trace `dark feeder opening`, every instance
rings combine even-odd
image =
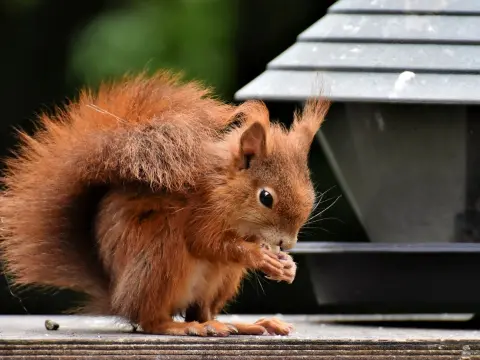
[[[259,99],[267,101],[303,103],[308,97],[316,95],[318,80],[322,80],[327,96],[335,102],[316,138],[342,191],[368,238],[367,242],[356,239],[326,242],[321,237],[299,244],[295,252],[306,256],[316,300],[324,311],[368,313],[480,313],[480,291],[476,285],[480,272],[480,197],[480,127],[478,106],[480,100],[480,5],[473,2],[439,2],[407,4],[403,2],[338,0],[329,10],[326,16],[299,35],[296,43],[268,64],[267,70],[235,94],[238,100]]]
[[[480,224],[479,220],[480,200],[479,186],[480,182],[480,132],[476,108],[452,105],[384,104],[346,103],[342,110],[329,115],[317,138],[326,154],[346,197],[363,225],[371,242],[400,244],[425,243],[480,242]]]

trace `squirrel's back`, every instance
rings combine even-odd
[[[195,187],[197,177],[209,166],[201,145],[208,139],[212,139],[231,123],[235,108],[211,98],[209,91],[194,83],[180,84],[176,77],[163,73],[150,77],[145,76],[129,77],[117,83],[101,86],[97,94],[87,91],[82,92],[78,100],[53,117],[45,115],[40,116],[41,128],[32,136],[20,133],[22,142],[15,158],[9,159],[3,179],[4,189],[0,197],[1,240],[0,247],[6,260],[6,268],[16,279],[16,284],[32,284],[69,288],[87,293],[96,298],[103,298],[109,285],[109,279],[98,258],[93,231],[93,223],[99,202],[112,186],[139,184],[155,189],[182,192]]]

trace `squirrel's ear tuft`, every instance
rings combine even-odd
[[[262,157],[266,155],[267,151],[267,132],[264,125],[259,122],[255,122],[247,128],[243,133],[240,139],[240,155],[243,161],[242,168],[244,169],[248,169],[250,165],[250,161],[255,157]]]
[[[254,100],[249,100],[237,106],[235,110],[232,114],[229,121],[233,123],[234,122],[242,124],[250,124],[254,122],[259,122],[263,124],[268,127],[269,123],[269,114],[268,110],[266,106],[262,101]]]
[[[306,103],[302,112],[297,114],[296,112],[292,128],[291,133],[297,140],[300,146],[304,148],[309,149],[315,135],[321,126],[330,107],[330,102],[323,98],[317,98],[313,99],[309,99]]]

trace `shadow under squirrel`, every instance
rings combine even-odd
[[[17,285],[35,285],[76,290],[89,295],[89,301],[82,310],[87,313],[119,316],[139,325],[146,333],[175,335],[226,336],[232,334],[289,334],[292,326],[277,319],[262,319],[253,324],[222,324],[214,318],[236,294],[243,277],[250,270],[260,270],[271,279],[292,283],[297,266],[286,252],[296,244],[298,232],[311,214],[315,198],[307,162],[310,145],[330,105],[324,100],[308,100],[302,113],[297,113],[290,131],[270,122],[268,110],[261,101],[249,101],[237,106],[225,104],[213,98],[208,90],[194,82],[181,82],[177,76],[162,72],[154,75],[127,76],[121,81],[102,85],[96,93],[86,90],[54,116],[40,115],[40,127],[32,137],[20,131],[22,143],[15,155],[8,159],[3,181],[5,188],[0,197],[1,239],[0,246],[8,272],[12,274]],[[185,322],[177,322],[172,319],[179,314],[185,315]]]

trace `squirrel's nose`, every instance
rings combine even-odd
[[[278,245],[282,251],[285,251],[290,250],[295,246],[297,238],[295,237],[296,238],[288,239],[284,238],[279,241]]]

